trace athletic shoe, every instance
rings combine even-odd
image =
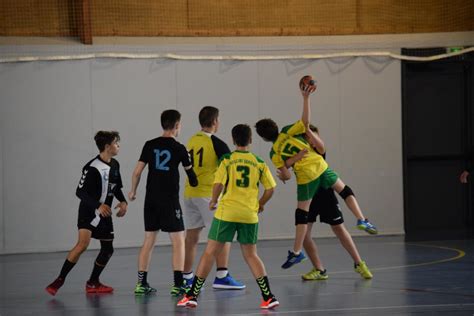
[[[326,272],[326,268],[324,271],[321,271],[315,268],[311,268],[313,269],[307,273],[302,275],[302,279],[305,280],[327,280],[328,278],[328,276]]]
[[[177,306],[180,307],[184,307],[193,308],[197,307],[198,303],[197,302],[197,298],[193,296],[184,295],[182,299],[178,301]]]
[[[98,281],[90,282],[92,281],[87,281],[85,287],[86,293],[112,293],[114,289],[111,287],[103,284]]]
[[[288,255],[287,259],[280,268],[287,269],[291,267],[295,264],[299,263],[307,259],[306,258],[306,257],[302,251],[301,251],[299,255],[295,255],[292,251],[288,251]]]
[[[228,273],[226,277],[222,278],[218,278],[216,277],[212,286],[215,289],[223,289],[236,290],[245,289],[247,285],[241,284],[243,283],[237,281]]]
[[[185,286],[191,288],[193,283],[194,277],[193,277],[189,279],[183,278],[185,283]]]
[[[359,219],[357,222],[357,228],[361,230],[363,230],[370,234],[374,234],[372,235],[378,234],[378,231],[376,227],[371,223],[370,223],[368,219],[362,220]]]
[[[262,309],[271,309],[276,307],[279,306],[279,303],[277,299],[273,296],[272,297],[265,301],[266,300],[262,300],[262,304],[261,302],[260,307]]]
[[[372,279],[373,276],[369,269],[364,261],[361,261],[359,264],[355,265],[355,271],[361,275],[364,279]]]
[[[147,283],[142,284],[141,282],[138,282],[136,285],[134,292],[137,295],[145,295],[155,293],[158,291],[156,289],[152,287]]]
[[[60,278],[58,276],[58,278],[54,280],[51,284],[48,285],[45,289],[48,293],[54,296],[62,285],[64,284],[65,280],[66,279]]]
[[[183,286],[179,287],[174,286],[174,284],[171,288],[170,293],[172,296],[178,296],[182,294],[187,294],[190,290],[191,288],[187,286],[186,286],[185,282],[183,282]]]

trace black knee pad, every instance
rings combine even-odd
[[[354,194],[352,190],[349,186],[345,185],[345,186],[341,192],[339,194],[344,200],[350,196],[354,196]]]
[[[97,264],[105,266],[107,264],[112,255],[114,251],[112,241],[102,241],[101,239],[101,248],[96,260]]]
[[[308,212],[298,208],[295,211],[295,225],[302,224],[307,224],[308,222]]]

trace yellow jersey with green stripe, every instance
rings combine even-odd
[[[219,160],[224,154],[230,153],[230,150],[224,142],[212,134],[201,131],[190,138],[187,145],[187,149],[189,153],[193,167],[198,179],[198,186],[194,187],[190,186],[188,180],[186,179],[184,194],[185,198],[212,197],[212,188],[214,181],[214,176],[218,166]]]
[[[253,153],[246,151],[235,151],[231,153],[224,155],[216,173],[214,183],[219,183],[224,185],[223,193],[213,217],[225,221],[251,224],[258,223],[259,195],[259,183],[261,183],[265,189],[271,189],[277,185],[268,167],[264,161]]]
[[[303,122],[300,120],[293,124],[285,127],[284,127],[273,144],[270,154],[271,159],[276,168],[280,168],[285,166],[285,160],[293,156],[303,149],[307,149],[308,151],[304,158],[294,164],[293,169],[296,176],[297,184],[305,184],[315,180],[328,168],[328,165],[322,156],[316,152],[304,138],[306,128]]]

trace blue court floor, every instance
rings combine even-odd
[[[52,297],[44,291],[44,287],[56,277],[67,253],[52,253],[0,256],[0,315],[95,315],[99,316],[118,315],[366,315],[474,315],[474,242],[470,240],[405,243],[402,236],[355,237],[358,248],[374,275],[373,280],[364,280],[353,271],[353,264],[349,256],[335,238],[316,239],[322,259],[329,273],[329,279],[325,281],[302,281],[300,275],[310,270],[311,266],[308,260],[287,270],[279,268],[292,244],[292,240],[264,241],[258,243],[259,254],[266,266],[272,290],[280,302],[281,306],[271,312],[259,310],[260,292],[256,283],[241,256],[238,244],[233,245],[230,268],[232,275],[247,285],[245,290],[229,291],[213,290],[211,286],[215,272],[210,273],[196,309],[179,308],[175,306],[177,299],[168,295],[172,280],[170,246],[156,246],[148,278],[151,285],[158,288],[157,295],[137,297],[132,293],[136,282],[136,266],[138,249],[117,249],[101,278],[104,283],[113,286],[115,290],[114,294],[88,295],[84,292],[85,282],[89,276],[97,251],[88,251],[81,258],[56,296]]]

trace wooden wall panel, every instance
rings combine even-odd
[[[77,30],[74,15],[73,0],[0,0],[0,36],[73,36],[77,35]]]
[[[92,35],[97,36],[222,36],[323,35],[368,34],[474,31],[474,0],[384,0],[312,0],[167,0],[90,0],[92,17]],[[0,36],[78,36],[77,15],[73,5],[77,0],[1,0],[0,5]]]

